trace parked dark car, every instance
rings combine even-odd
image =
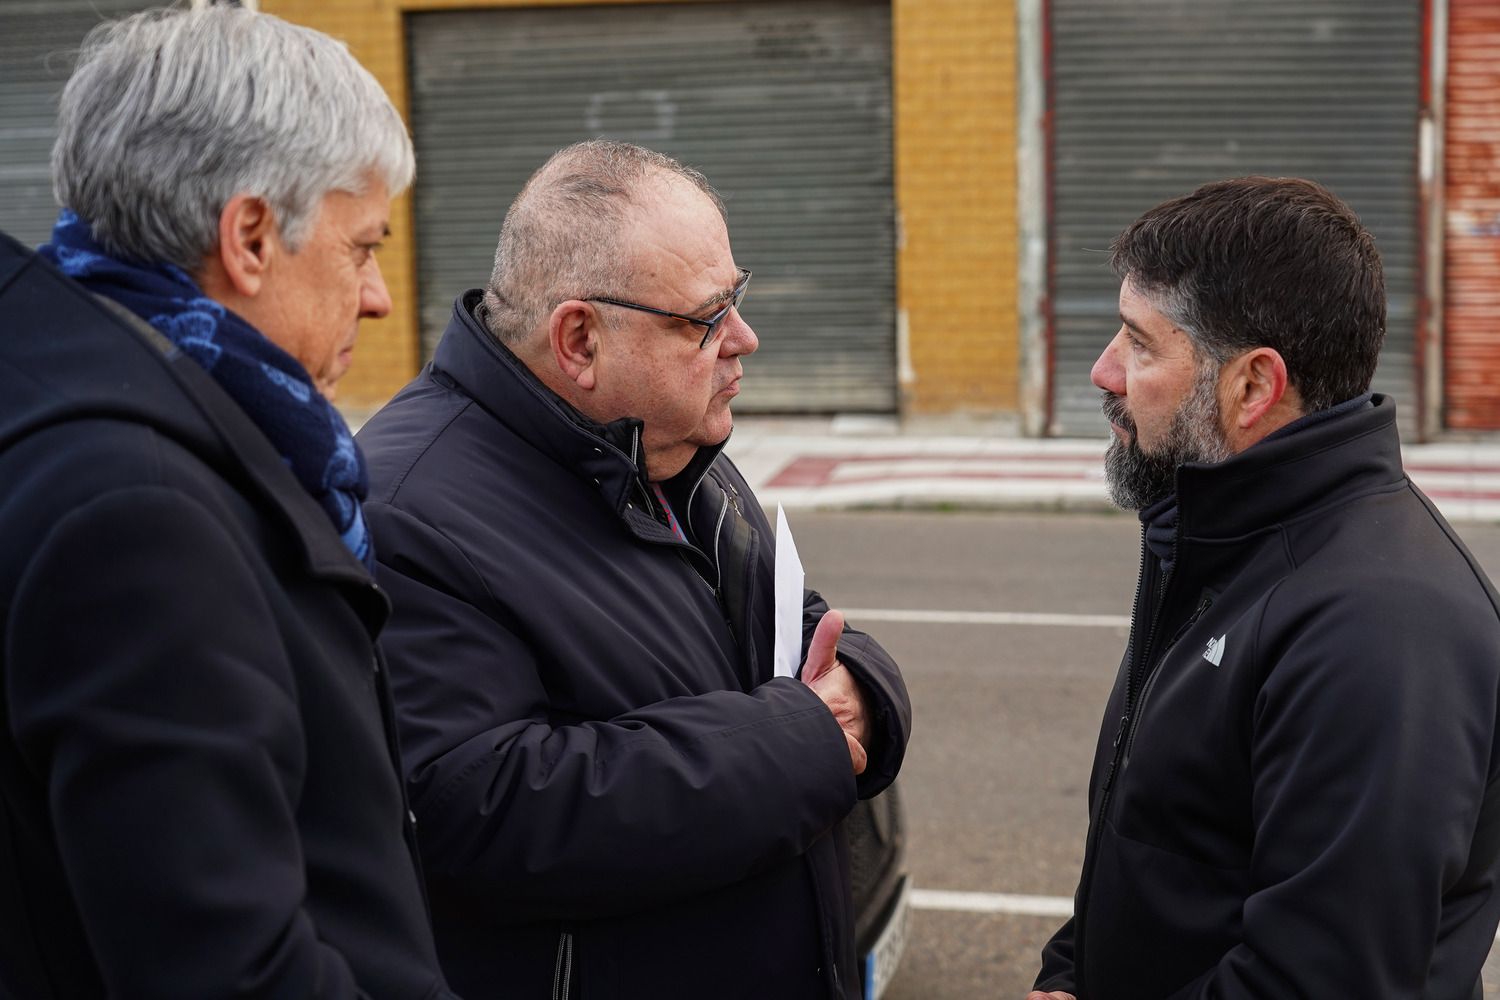
[[[852,890],[856,924],[856,940],[860,961],[865,1000],[878,1000],[897,969],[907,941],[909,880],[906,868],[906,828],[898,781],[874,798],[858,804],[845,823],[850,845]]]

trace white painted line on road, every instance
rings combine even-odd
[[[1073,912],[1073,900],[1069,897],[1059,897],[944,890],[912,889],[908,903],[912,908],[977,913],[1004,914],[1062,917],[1070,917]]]
[[[841,608],[848,621],[877,621],[944,624],[1029,625],[1035,626],[1128,628],[1130,617],[1122,615],[1013,612],[975,612],[936,610],[869,609]]]
[[[1059,917],[1065,918],[1073,915],[1073,899],[1069,897],[1058,897],[963,891],[914,889],[910,892],[909,905],[914,909],[985,914],[1002,914]],[[1500,946],[1500,930],[1496,931],[1496,943]]]

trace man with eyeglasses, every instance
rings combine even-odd
[[[804,593],[802,678],[773,677],[774,531],[723,447],[731,429],[730,405],[757,337],[737,311],[751,275],[733,264],[722,203],[702,175],[665,156],[628,144],[595,140],[560,151],[532,177],[506,215],[489,287],[461,295],[431,365],[366,425],[359,437],[372,468],[368,514],[394,615],[385,633],[403,752],[442,962],[455,988],[474,996],[849,998],[860,996],[843,817],[895,779],[910,729],[910,705],[896,664],[870,637],[847,628],[816,592]]]

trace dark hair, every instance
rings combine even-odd
[[[1374,240],[1349,207],[1320,184],[1297,178],[1248,177],[1209,183],[1183,197],[1164,202],[1144,214],[1111,243],[1111,266],[1190,337],[1198,351],[1222,364],[1245,350],[1266,346],[1281,354],[1307,413],[1325,409],[1368,391],[1384,336],[1386,312],[1382,264]]]

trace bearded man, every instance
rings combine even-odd
[[[1368,390],[1385,330],[1384,278],[1373,238],[1347,206],[1318,184],[1296,179],[1247,178],[1214,183],[1150,210],[1113,242],[1122,325],[1091,371],[1115,434],[1105,462],[1112,498],[1143,521],[1141,569],[1129,641],[1101,728],[1090,786],[1090,824],[1073,916],[1048,943],[1031,1000],[1121,1000],[1125,998],[1480,997],[1480,973],[1500,919],[1496,879],[1500,858],[1500,622],[1495,591],[1453,530],[1402,471],[1394,402]]]

